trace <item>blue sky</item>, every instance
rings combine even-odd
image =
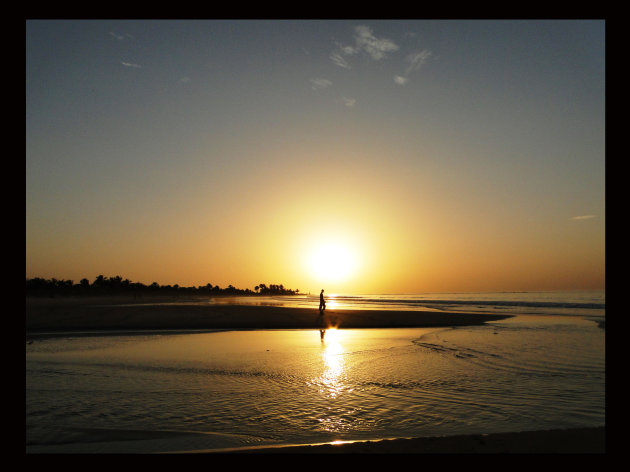
[[[404,285],[406,291],[525,288],[578,288],[602,286],[604,268],[605,23],[601,21],[379,21],[375,20],[265,21],[59,21],[46,20],[26,22],[26,276],[79,279],[118,275],[145,282],[250,286],[266,280],[306,289],[313,282],[294,263],[312,227],[347,236],[362,252],[363,270],[340,291],[391,291]]]

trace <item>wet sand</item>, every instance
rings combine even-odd
[[[449,436],[352,442],[337,444],[303,445],[298,446],[270,447],[217,451],[195,451],[201,452],[274,454],[436,454],[533,453],[593,454],[605,452],[605,427],[563,429],[540,431]]]
[[[317,329],[335,326],[339,328],[376,328],[470,326],[507,318],[509,315],[431,311],[340,310],[326,310],[324,316],[320,316],[318,309],[271,306],[221,304],[207,304],[186,300],[115,298],[84,298],[59,299],[26,298],[26,333],[92,330],[145,330],[184,329]]]
[[[53,439],[49,445],[26,445],[26,454],[153,454],[188,455],[225,454],[229,455],[274,454],[288,455],[321,454],[526,454],[600,454],[606,452],[605,426],[535,431],[389,439],[318,444],[249,446],[236,448],[206,449],[209,434],[196,432],[142,431],[90,430],[85,433],[89,436],[89,440],[81,439],[83,435],[79,429],[75,433],[75,441],[60,443]]]

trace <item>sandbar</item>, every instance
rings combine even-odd
[[[433,311],[353,310],[336,309],[326,310],[321,317],[317,307],[312,308],[277,306],[200,303],[183,300],[103,298],[79,297],[59,299],[31,298],[26,297],[26,333],[72,331],[140,330],[273,329],[319,329],[332,327],[353,329],[360,328],[392,328],[470,326],[507,318],[511,315]]]

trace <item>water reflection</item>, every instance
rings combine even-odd
[[[322,357],[324,369],[321,375],[315,383],[320,386],[320,393],[326,395],[330,398],[335,398],[343,391],[344,385],[343,378],[344,380],[344,349],[340,341],[340,336],[338,330],[334,329],[320,330],[320,334],[322,349]]]
[[[337,295],[335,294],[331,294],[326,296],[326,304],[327,308],[332,309],[339,308],[339,303],[337,299]]]

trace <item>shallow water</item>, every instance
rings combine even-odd
[[[142,441],[118,440],[148,438],[166,432],[205,434],[173,445],[152,444],[154,448],[202,449],[272,444],[305,443],[384,438],[534,430],[580,426],[599,426],[605,424],[605,332],[592,321],[575,317],[521,316],[476,327],[440,329],[397,329],[327,330],[322,337],[318,330],[229,331],[163,335],[93,336],[40,339],[26,346],[26,449],[36,452],[44,445],[116,440],[115,450],[133,453]]]
[[[433,293],[394,295],[390,294],[384,295],[373,294],[361,295],[326,294],[327,309],[343,310],[348,309],[370,310],[455,311],[513,314],[555,315],[589,317],[601,319],[605,318],[605,290],[594,290],[588,291],[576,290],[570,291],[497,292],[475,293]],[[210,297],[206,299],[196,299],[193,304],[246,304],[313,308],[319,306],[319,294],[301,294],[292,296],[270,296]]]

